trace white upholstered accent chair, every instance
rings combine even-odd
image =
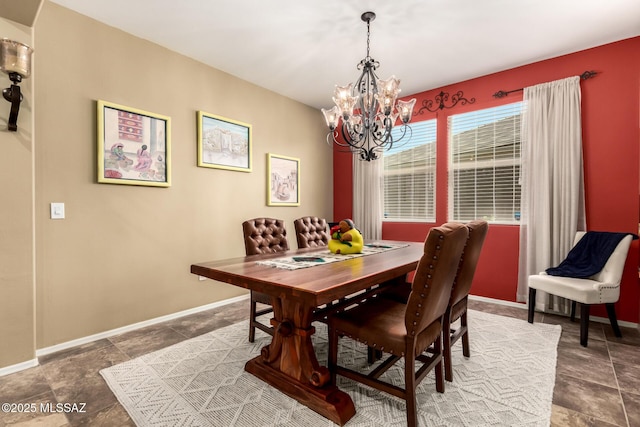
[[[587,347],[589,322],[590,306],[594,304],[605,304],[611,325],[616,336],[621,338],[621,334],[616,317],[614,303],[618,301],[620,293],[620,283],[627,255],[633,235],[629,234],[620,241],[607,261],[601,271],[587,278],[579,278],[548,275],[544,272],[529,276],[528,283],[529,288],[528,317],[529,323],[533,323],[535,306],[536,290],[540,290],[572,301],[571,320],[575,320],[575,314],[576,302],[581,304],[580,345]],[[574,241],[574,247],[585,234],[584,230],[576,233]]]

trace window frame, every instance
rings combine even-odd
[[[447,186],[448,190],[447,201],[447,220],[465,222],[472,219],[483,219],[492,224],[505,225],[520,225],[521,199],[520,175],[522,165],[521,122],[525,106],[523,101],[515,102],[498,106],[472,110],[447,117]],[[474,180],[473,198],[473,205],[475,212],[472,218],[462,215],[456,211],[456,204],[460,198],[456,191],[456,179],[462,171],[484,171],[493,169],[493,181],[490,187],[485,187],[485,191],[490,190],[493,194],[491,201],[491,215],[484,215],[478,212],[477,194],[482,191],[483,180]],[[478,140],[474,146],[474,160],[466,162],[454,161],[454,157],[462,155],[460,151],[454,152],[455,145],[454,138],[465,132],[473,131],[477,134],[483,126],[492,126],[494,138],[493,143],[489,148],[494,151],[491,158],[478,160]],[[515,123],[511,126],[515,134],[511,136],[514,156],[509,158],[496,157],[496,149],[505,148],[505,144],[495,144],[496,124],[505,119],[510,119]],[[508,174],[512,175],[511,186],[511,199],[512,213],[511,217],[499,213],[501,205],[496,194],[508,187],[501,187],[501,183],[508,182],[505,180],[495,181],[499,173],[508,168],[513,168]],[[456,118],[475,115],[485,120],[492,112],[496,112],[496,118],[491,121],[483,121],[474,127],[462,132],[453,133]],[[502,110],[516,114],[501,115]],[[467,126],[466,122],[460,121],[461,126]]]
[[[406,168],[406,173],[401,172],[405,169],[389,170],[386,162],[390,159],[388,151],[384,152],[382,157],[383,163],[382,173],[383,193],[383,217],[381,221],[391,223],[432,223],[436,221],[437,187],[437,163],[438,141],[437,136],[438,122],[437,118],[433,118],[409,124],[412,128],[412,134],[408,141],[400,141],[399,148],[395,154],[415,148],[431,144],[433,153],[429,159],[427,164],[421,168],[414,168],[413,165]],[[424,200],[425,204],[424,208],[425,212],[424,217],[404,216],[390,216],[387,214],[388,192],[388,178],[391,176],[413,176],[417,170],[425,169],[425,177],[423,184],[425,188],[432,187],[432,193],[430,197],[427,191]],[[424,132],[425,141],[421,143],[412,143],[414,131],[419,126],[425,126]],[[403,190],[397,190],[399,194]],[[411,208],[418,210],[422,208]],[[404,150],[400,149],[405,146]],[[396,211],[400,209],[396,207]]]

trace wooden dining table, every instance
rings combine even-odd
[[[423,252],[423,244],[411,242],[387,242],[401,247],[382,252],[325,264],[319,262],[317,266],[291,270],[276,268],[257,262],[295,256],[313,256],[326,251],[326,247],[301,249],[274,254],[249,256],[191,264],[191,273],[269,295],[274,309],[271,324],[275,330],[270,344],[262,348],[261,354],[246,363],[245,370],[337,424],[344,425],[355,413],[355,407],[350,396],[331,383],[329,370],[318,362],[311,338],[316,331],[312,323],[317,319],[318,307],[332,307],[334,303],[374,288],[393,286],[404,281],[407,274],[415,270]],[[386,241],[377,241],[376,244],[384,245]]]

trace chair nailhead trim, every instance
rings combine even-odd
[[[441,244],[436,244],[434,249],[438,252],[432,256],[432,261],[437,262],[438,260],[438,253],[442,248]],[[425,289],[429,289],[430,283],[433,278],[432,274],[428,272],[427,279],[422,287]],[[417,320],[413,322],[413,327],[410,333],[412,337],[416,335]],[[417,305],[418,309],[422,307],[422,301],[426,296],[424,292],[420,294],[420,300]],[[429,268],[430,270],[434,270],[434,263],[430,263]],[[444,240],[444,235],[438,235],[439,240]],[[415,314],[416,317],[419,318],[421,312],[417,311]]]

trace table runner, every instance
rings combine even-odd
[[[294,270],[322,265],[326,264],[379,253],[409,246],[408,244],[400,243],[378,242],[372,242],[364,245],[361,253],[357,254],[335,254],[326,249],[322,251],[310,253],[309,255],[302,255],[288,256],[269,260],[257,261],[257,264],[288,270]]]

